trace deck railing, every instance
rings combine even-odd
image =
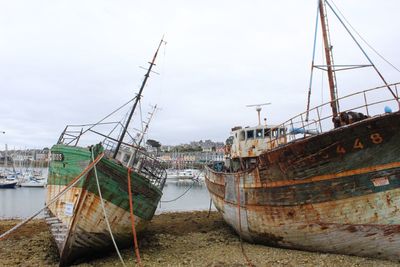
[[[78,146],[78,144],[84,142],[83,137],[91,135],[89,143],[96,143],[101,136],[101,142],[104,148],[107,157],[111,158],[113,155],[118,142],[117,138],[112,137],[112,135],[116,130],[117,126],[121,124],[118,122],[108,122],[106,123],[78,125],[67,125],[58,140],[58,144],[63,144],[71,146]],[[127,132],[127,135],[131,138],[132,142],[131,143],[123,142],[119,151],[124,152],[119,160],[124,166],[133,168],[137,172],[144,176],[154,185],[162,189],[164,186],[167,174],[165,169],[162,165],[159,160],[148,154],[144,148],[136,145],[133,142],[134,138]],[[113,124],[117,125],[107,134],[104,134],[98,131],[94,130],[94,126],[108,126]],[[123,155],[131,156],[133,154],[135,159],[129,160],[124,160]],[[130,166],[126,165],[130,162]]]
[[[335,119],[331,113],[331,101],[315,107],[296,116],[275,127],[271,131],[275,129],[284,129],[286,130],[284,135],[278,135],[270,139],[267,144],[268,149],[272,149],[291,141],[331,130],[335,127],[334,120],[338,123],[340,123],[340,114],[351,114],[348,112],[354,112],[361,117],[365,114],[365,118],[381,114],[387,112],[398,111],[400,107],[399,102],[398,87],[400,83],[394,83],[387,86],[376,87],[348,95],[337,99],[339,103],[343,108]],[[389,90],[388,87],[389,86],[395,95],[395,98]],[[330,115],[323,115],[323,110],[325,110]],[[378,108],[382,108],[379,112]]]

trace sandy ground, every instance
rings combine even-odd
[[[238,236],[225,224],[217,212],[212,212],[208,219],[207,212],[185,212],[183,213],[167,213],[155,216],[145,232],[140,233],[139,244],[143,266],[249,266],[242,252]],[[5,239],[0,242],[0,266],[58,266],[58,253],[44,220],[35,220],[30,222]],[[349,256],[315,253],[269,247],[261,245],[243,243],[244,251],[254,266],[400,266],[399,262],[394,262]],[[77,266],[122,266],[115,252],[111,251],[96,258],[86,259],[75,265]],[[127,266],[134,266],[136,262],[133,249],[129,248],[121,251],[122,256]],[[17,220],[5,220],[0,222],[0,234],[16,224]]]

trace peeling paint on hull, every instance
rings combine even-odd
[[[226,221],[245,239],[251,242],[305,250],[373,257],[394,260],[400,260],[400,114],[396,113],[372,118],[292,143],[264,153],[257,158],[258,165],[253,168],[237,173],[217,172],[210,167],[206,168],[206,184],[216,208],[220,211]]]
[[[106,224],[96,183],[94,172],[90,171],[81,181],[64,195],[54,204],[49,207],[47,220],[60,252],[60,266],[71,265],[77,258],[113,248],[112,241]],[[111,226],[112,231],[118,246],[123,247],[132,244],[132,228],[130,218],[127,179],[127,169],[104,157],[96,166],[100,185],[105,205],[106,212]],[[49,176],[47,190],[47,202],[65,188],[68,183],[89,165],[91,155],[89,150],[80,148],[57,145],[52,148],[52,153],[62,153],[63,161],[51,161],[49,169]],[[160,190],[137,173],[131,172],[131,187],[133,194],[133,207],[137,231],[140,231],[153,216],[162,194]]]

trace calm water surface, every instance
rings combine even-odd
[[[163,191],[163,196],[156,212],[157,213],[176,211],[209,210],[210,199],[209,194],[204,183],[192,185],[191,187],[192,181],[184,184],[167,183]],[[44,206],[46,192],[45,188],[29,188],[22,187],[14,189],[0,189],[0,218],[24,218],[28,217],[39,210]],[[180,196],[180,199],[174,200]],[[186,190],[188,192],[184,194]]]

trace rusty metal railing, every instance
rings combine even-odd
[[[76,146],[85,142],[89,144],[98,143],[99,137],[101,137],[101,142],[103,146],[105,154],[108,158],[111,158],[115,151],[116,145],[119,142],[117,138],[112,137],[112,135],[120,124],[119,122],[106,122],[104,123],[77,125],[67,125],[60,136],[57,143],[72,146]],[[148,179],[151,183],[161,189],[164,187],[167,174],[165,169],[159,160],[147,153],[147,152],[144,148],[134,144],[134,139],[128,131],[127,134],[132,140],[130,143],[122,142],[122,146],[120,149],[121,153],[119,161],[126,167],[132,167],[137,172]],[[94,130],[94,126],[107,126],[116,124],[108,134],[104,134],[99,131]],[[130,161],[124,159],[124,154],[129,158],[133,153],[134,159]],[[91,138],[87,138],[89,142],[82,137],[87,136],[91,134]],[[87,145],[86,143],[81,146]]]
[[[333,114],[323,115],[324,108],[329,112],[332,101],[331,101],[315,107],[309,110],[299,114],[293,117],[281,124],[271,129],[272,132],[275,129],[285,129],[285,135],[279,135],[270,139],[267,146],[269,150],[285,144],[296,139],[303,138],[331,130],[335,128]],[[389,84],[389,86],[395,89],[394,91],[396,98],[393,98],[392,94],[387,94],[389,88],[386,86],[382,86],[369,89],[348,95],[334,100],[341,102],[341,107],[345,106],[343,102],[349,101],[348,105],[352,105],[352,107],[346,108],[340,111],[339,115],[343,113],[353,112],[370,117],[392,111],[382,109],[382,112],[377,111],[377,108],[382,108],[389,104],[394,104],[393,111],[399,111],[400,106],[399,101],[398,87],[400,83]],[[309,119],[306,121],[307,113]],[[375,98],[371,96],[375,94]],[[385,96],[385,93],[390,96]]]

